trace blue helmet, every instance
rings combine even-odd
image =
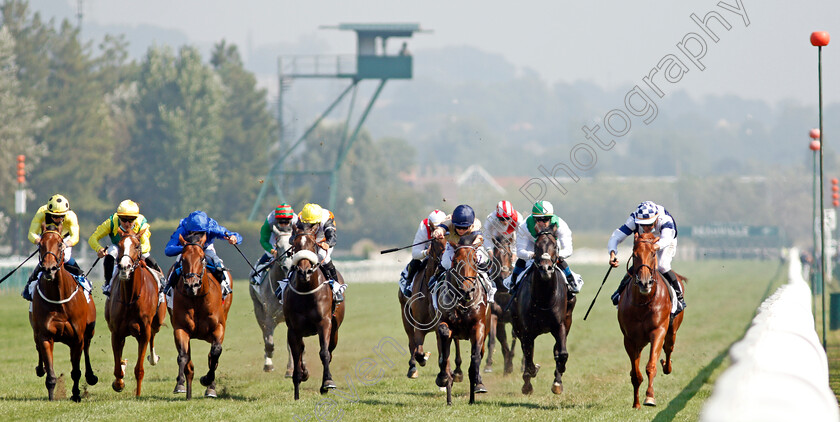
[[[184,229],[188,232],[206,232],[208,228],[209,224],[209,218],[205,212],[197,210],[193,212],[185,218],[184,225]]]
[[[475,214],[473,209],[468,205],[460,205],[455,208],[452,214],[452,221],[453,225],[457,228],[467,228],[471,226],[474,222],[475,218]]]

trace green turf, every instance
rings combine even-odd
[[[603,277],[606,266],[576,266],[587,282],[580,296],[568,344],[570,355],[564,380],[565,392],[559,396],[552,395],[552,343],[547,335],[537,339],[536,361],[544,368],[534,380],[535,394],[526,397],[520,393],[521,375],[502,376],[500,348],[496,352],[496,371],[483,376],[490,393],[478,396],[476,405],[468,406],[468,382],[454,385],[453,407],[446,407],[445,396],[434,385],[437,355],[434,336],[427,336],[427,349],[434,352],[429,366],[420,369],[419,379],[406,379],[407,355],[388,345],[375,352],[382,339],[393,338],[404,348],[408,346],[400,320],[395,284],[355,284],[347,290],[347,313],[331,368],[339,389],[325,396],[318,395],[321,371],[316,338],[307,338],[307,355],[312,379],[302,385],[301,400],[293,401],[293,385],[280,368],[272,373],[263,373],[263,346],[245,284],[238,281],[218,373],[219,399],[205,399],[197,376],[206,373],[208,344],[193,340],[193,356],[197,372],[192,402],[172,393],[177,372],[171,327],[164,327],[158,337],[158,353],[163,357],[159,366],[147,366],[142,398],[134,399],[133,361],[136,357],[136,341],[128,339],[125,353],[130,360],[125,392],[117,393],[110,388],[113,368],[108,328],[102,316],[102,295],[95,295],[100,315],[91,350],[94,368],[101,382],[87,388],[81,404],[69,401],[69,351],[65,345],[56,345],[56,372],[65,374],[57,389],[62,400],[48,402],[43,380],[35,376],[36,353],[27,317],[27,303],[13,292],[0,295],[0,419],[113,420],[120,417],[141,420],[172,418],[191,420],[450,420],[458,417],[473,420],[691,420],[696,420],[713,387],[713,383],[728,364],[727,348],[741,338],[761,301],[783,281],[776,262],[710,261],[679,264],[677,269],[690,278],[687,289],[688,310],[677,340],[672,375],[658,374],[655,384],[658,406],[632,410],[632,389],[629,379],[629,364],[609,296],[620,278],[614,271],[586,322],[582,319]],[[285,364],[286,353],[280,345],[274,361],[279,368]],[[285,326],[277,329],[277,338],[285,339]]]

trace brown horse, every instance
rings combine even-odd
[[[122,357],[126,337],[130,335],[136,339],[138,344],[138,357],[134,369],[136,383],[135,396],[140,397],[144,371],[144,358],[147,346],[150,346],[149,361],[151,365],[156,365],[159,359],[155,352],[154,339],[164,321],[166,314],[166,304],[158,301],[158,280],[141,256],[141,238],[145,230],[135,234],[132,230],[128,232],[119,229],[121,239],[118,244],[118,253],[117,260],[119,269],[112,295],[105,302],[105,318],[111,332],[111,341],[114,358],[114,380],[111,388],[120,393],[124,388],[124,365]]]
[[[488,350],[484,372],[492,372],[493,356],[497,338],[501,346],[504,360],[504,376],[513,372],[513,360],[516,337],[512,335],[511,344],[508,345],[505,324],[512,321],[508,304],[511,299],[510,293],[502,281],[511,274],[515,259],[511,237],[497,236],[494,240],[493,256],[491,262],[491,279],[495,284],[497,289],[494,302],[491,306],[491,319],[487,346]]]
[[[546,230],[538,234],[535,240],[534,268],[519,282],[519,291],[513,300],[512,309],[513,332],[520,340],[524,358],[523,385],[522,394],[530,394],[534,391],[530,379],[536,376],[539,368],[533,363],[534,339],[541,334],[549,333],[555,338],[554,356],[556,366],[554,374],[555,376],[551,391],[556,395],[563,392],[562,379],[568,357],[566,343],[571,320],[565,279],[560,270],[554,265],[557,261],[557,240],[552,230]]]
[[[436,378],[436,385],[446,388],[448,405],[452,404],[451,393],[454,376],[450,368],[449,359],[451,342],[458,339],[469,340],[471,345],[470,364],[468,371],[470,383],[470,404],[475,403],[475,393],[486,393],[487,391],[482,382],[479,369],[484,353],[484,345],[490,318],[490,311],[483,286],[477,271],[477,251],[473,244],[475,235],[462,236],[454,252],[452,266],[445,279],[439,282],[440,286],[435,292],[441,317],[437,329],[440,371]]]
[[[280,280],[286,279],[287,271],[283,264],[289,258],[285,253],[285,249],[289,246],[288,241],[291,233],[281,233],[276,230],[278,241],[274,250],[279,251],[273,260],[263,281],[258,285],[253,285],[248,290],[253,303],[255,316],[263,336],[264,346],[264,372],[270,372],[274,370],[274,365],[272,360],[275,348],[274,341],[274,333],[276,326],[284,321],[284,317],[282,304],[277,300],[274,294]],[[290,379],[293,369],[290,350],[287,343],[288,356],[285,377]]]
[[[71,375],[73,382],[71,399],[76,402],[81,401],[79,382],[81,377],[80,360],[83,352],[86,366],[85,379],[89,386],[95,385],[98,381],[92,370],[89,357],[89,346],[94,333],[96,317],[95,303],[86,299],[82,289],[73,277],[64,267],[64,257],[65,245],[57,226],[50,224],[43,229],[39,245],[39,256],[42,272],[35,287],[36,292],[33,296],[32,307],[29,317],[39,358],[35,373],[40,377],[46,375],[45,385],[48,391],[49,400],[53,400],[57,379],[53,366],[53,348],[56,341],[66,344],[70,347]]]
[[[299,384],[308,380],[309,374],[303,361],[304,347],[303,337],[318,335],[320,345],[320,356],[323,366],[323,377],[320,389],[321,395],[336,387],[330,372],[330,364],[333,350],[337,347],[339,328],[344,318],[345,309],[344,302],[336,304],[333,300],[333,294],[324,275],[319,269],[315,235],[309,230],[305,229],[296,233],[293,241],[292,274],[283,294],[284,304],[283,308],[287,329],[287,340],[291,350],[294,368],[292,377],[294,385],[294,399],[299,400]],[[338,282],[344,285],[343,276],[336,271]]]
[[[648,383],[644,405],[655,406],[653,382],[657,370],[656,363],[663,348],[666,356],[662,363],[664,373],[668,374],[672,372],[671,354],[673,350],[677,331],[683,319],[684,311],[671,320],[670,315],[672,305],[671,298],[667,284],[657,269],[658,264],[655,243],[660,239],[651,233],[635,234],[631,268],[627,270],[635,285],[628,285],[621,296],[618,307],[618,321],[624,337],[624,346],[631,362],[631,379],[634,389],[633,408],[640,408],[639,395],[639,388],[643,380],[643,376],[639,367],[641,351],[650,343],[650,355],[646,368]],[[685,278],[678,275],[679,282],[684,286]]]
[[[208,360],[208,373],[200,378],[201,384],[206,387],[205,397],[216,397],[216,385],[215,374],[222,351],[222,343],[225,335],[226,321],[233,297],[231,292],[223,301],[221,283],[207,270],[204,249],[206,233],[194,233],[185,237],[179,236],[180,243],[184,246],[180,257],[181,274],[175,283],[173,295],[173,306],[170,312],[170,316],[178,358],[179,372],[176,381],[175,393],[186,393],[187,400],[192,397],[192,382],[194,374],[194,366],[191,359],[190,340],[194,338],[204,340],[211,344]]]

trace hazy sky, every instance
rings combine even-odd
[[[547,82],[587,80],[608,88],[632,89],[669,53],[688,63],[690,70],[679,82],[669,86],[666,92],[683,89],[693,96],[728,93],[776,102],[788,98],[814,105],[817,100],[817,49],[809,44],[810,32],[824,29],[837,37],[823,52],[824,103],[840,102],[840,1],[725,0],[730,6],[744,8],[750,24],[746,26],[743,17],[724,8],[714,0],[676,2],[644,0],[636,1],[590,1],[528,0],[518,2],[494,0],[435,0],[413,1],[385,0],[299,0],[293,1],[259,0],[223,1],[219,0],[84,0],[85,22],[107,25],[153,25],[181,30],[195,43],[213,43],[224,38],[241,46],[246,53],[249,40],[252,47],[283,42],[292,44],[303,37],[321,39],[335,55],[355,52],[355,36],[351,33],[317,27],[348,22],[416,22],[433,33],[418,34],[408,42],[415,55],[425,48],[467,45],[501,55],[519,67],[534,68]],[[689,32],[704,36],[707,44],[702,71],[690,63],[676,46]],[[720,40],[715,44],[691,19],[692,12],[702,19],[711,11],[717,11],[732,28],[728,31],[715,20],[709,25]],[[49,0],[32,0],[33,6],[42,10]],[[77,0],[65,0],[75,10]]]

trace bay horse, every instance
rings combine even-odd
[[[276,298],[274,293],[278,286],[280,280],[286,279],[287,271],[283,264],[288,257],[286,249],[290,248],[289,241],[291,234],[281,232],[274,227],[277,238],[275,249],[277,253],[273,258],[264,280],[258,285],[252,285],[249,292],[253,304],[255,317],[263,335],[264,347],[264,372],[270,372],[274,370],[274,365],[272,360],[275,348],[274,341],[274,332],[277,325],[284,322],[283,306]],[[287,343],[288,356],[285,374],[285,378],[291,378],[293,369],[290,349]]]
[[[521,390],[523,394],[530,394],[534,391],[530,379],[536,376],[539,368],[533,361],[535,337],[548,332],[555,338],[554,355],[555,365],[554,380],[551,390],[555,395],[563,393],[562,376],[565,371],[568,354],[566,343],[571,321],[571,313],[567,297],[567,285],[561,270],[555,266],[557,259],[557,240],[553,230],[539,232],[535,240],[533,269],[519,282],[519,291],[513,299],[512,311],[513,334],[520,339],[524,359],[523,386]]]
[[[93,300],[87,301],[82,288],[64,266],[65,244],[57,226],[50,224],[43,229],[39,243],[39,263],[42,270],[35,288],[37,294],[33,294],[32,307],[29,317],[39,358],[36,373],[38,377],[46,376],[45,383],[50,401],[55,399],[55,388],[57,381],[53,365],[53,349],[56,341],[66,344],[70,347],[71,375],[73,382],[71,399],[75,402],[81,402],[81,394],[79,383],[81,377],[80,362],[83,353],[86,367],[85,378],[88,385],[93,386],[98,382],[90,363],[89,346],[94,334],[96,318],[96,310]]]
[[[297,230],[293,236],[292,274],[283,294],[283,309],[287,330],[287,341],[290,346],[293,364],[294,399],[299,400],[299,384],[308,380],[309,374],[303,359],[305,346],[302,338],[317,335],[320,343],[320,356],[323,367],[323,375],[320,393],[325,394],[336,386],[332,379],[330,368],[332,353],[337,346],[339,328],[344,319],[345,303],[334,303],[332,290],[320,268],[314,231],[311,225],[301,230]],[[337,282],[344,284],[343,276],[336,270]]]
[[[441,316],[437,329],[437,336],[439,355],[438,360],[440,371],[435,380],[437,387],[446,387],[447,405],[452,405],[451,392],[454,375],[451,370],[449,360],[451,342],[458,339],[469,340],[471,345],[469,374],[470,386],[470,404],[475,403],[475,394],[488,392],[482,382],[479,369],[484,353],[484,345],[489,325],[490,313],[485,290],[477,270],[477,255],[476,246],[472,245],[477,235],[472,234],[461,237],[454,252],[452,266],[445,279],[440,281],[442,288],[436,288],[437,302]]]
[[[208,356],[208,373],[200,378],[201,384],[206,387],[205,397],[216,397],[216,382],[215,375],[222,349],[228,313],[233,299],[233,292],[223,299],[220,282],[207,270],[204,249],[206,233],[192,233],[185,238],[179,235],[179,240],[183,247],[180,260],[181,274],[176,281],[173,294],[173,305],[170,311],[170,319],[173,329],[179,369],[174,393],[186,393],[186,399],[192,399],[192,382],[194,375],[194,366],[191,359],[190,340],[194,338],[206,341],[211,344]]]
[[[496,236],[494,240],[493,256],[491,262],[491,279],[495,284],[497,289],[494,302],[491,306],[491,318],[487,346],[488,350],[484,372],[492,372],[493,356],[497,338],[501,346],[504,362],[504,376],[513,372],[513,360],[516,343],[516,337],[512,335],[511,342],[508,346],[505,324],[511,323],[511,312],[508,306],[511,296],[509,290],[503,285],[503,280],[511,274],[515,261],[515,255],[512,249],[514,246],[512,237]]]
[[[415,273],[411,281],[412,294],[409,298],[403,294],[402,289],[398,289],[398,296],[402,311],[401,315],[404,329],[408,337],[410,357],[407,377],[413,379],[418,378],[418,371],[416,365],[425,366],[430,354],[423,349],[426,334],[436,329],[439,317],[432,304],[432,293],[429,287],[429,281],[438,269],[441,257],[445,248],[445,238],[432,239],[427,257],[421,269]]]
[[[125,375],[122,356],[126,338],[129,334],[137,340],[138,348],[138,355],[134,370],[136,383],[135,396],[139,397],[144,376],[144,359],[147,347],[150,346],[149,361],[150,365],[156,365],[160,358],[155,353],[154,339],[164,321],[166,314],[166,306],[164,302],[159,302],[158,280],[141,256],[141,238],[146,229],[136,233],[119,229],[120,240],[118,244],[118,275],[112,283],[115,287],[111,296],[106,299],[105,310],[105,318],[111,333],[111,342],[114,359],[114,379],[111,387],[117,392],[121,392],[125,386],[123,379]]]
[[[680,312],[672,320],[670,316],[672,304],[668,285],[657,269],[658,262],[655,244],[660,239],[651,233],[635,233],[631,267],[627,269],[633,283],[627,286],[620,298],[618,306],[618,321],[624,337],[624,346],[631,363],[630,377],[634,388],[633,408],[640,408],[639,395],[639,388],[643,380],[643,376],[639,367],[641,351],[650,343],[650,355],[646,368],[648,383],[644,405],[655,406],[653,382],[657,370],[656,363],[663,349],[667,358],[661,361],[664,374],[670,374],[672,370],[671,354],[674,347],[677,331],[683,320],[684,312]],[[684,288],[685,277],[678,275],[678,280]]]

